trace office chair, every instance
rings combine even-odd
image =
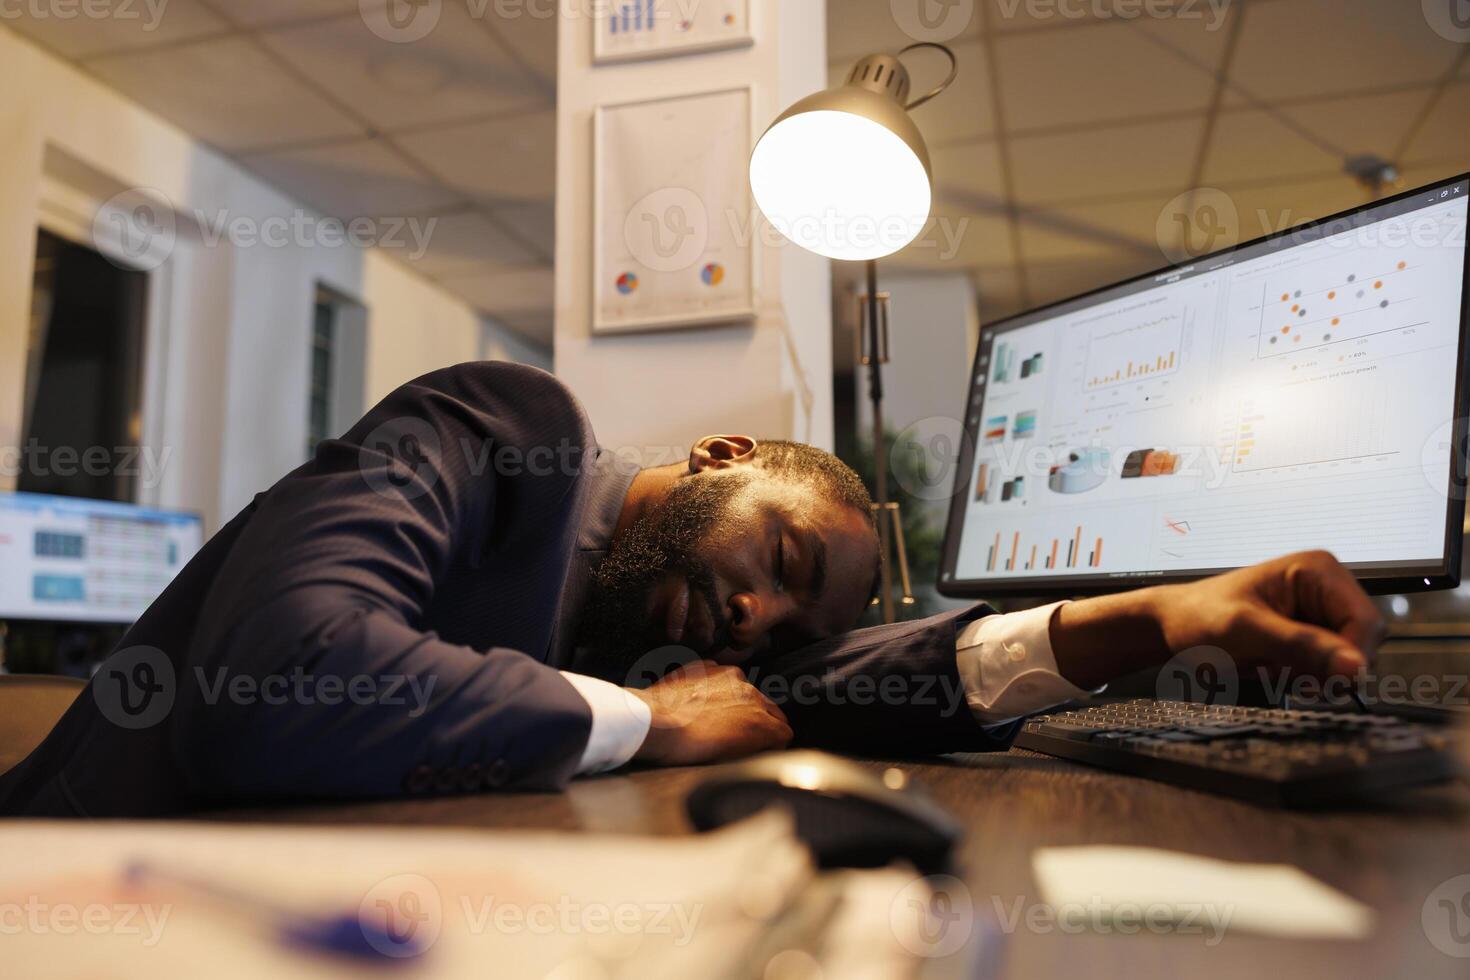
[[[86,681],[69,677],[34,674],[0,674],[0,775],[9,770],[29,755],[41,742],[86,685]]]

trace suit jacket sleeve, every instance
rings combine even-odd
[[[989,606],[977,605],[917,620],[855,630],[784,655],[755,662],[747,671],[752,682],[781,707],[792,724],[796,743],[835,750],[886,755],[921,755],[961,751],[997,751],[1007,749],[1021,722],[982,727],[972,716],[957,665],[956,634],[967,622],[994,612]]]
[[[449,368],[397,389],[341,439],[321,444],[314,459],[263,494],[205,598],[179,686],[174,747],[195,791],[203,797],[342,797],[562,785],[574,774],[592,722],[586,702],[558,672],[516,649],[481,650],[446,642],[418,625],[445,568],[482,552],[495,519],[497,494],[571,492],[568,474],[553,474],[535,488],[507,486],[474,465],[489,443],[543,439],[524,404],[535,404],[537,380],[518,373],[500,378],[482,364],[475,373]]]

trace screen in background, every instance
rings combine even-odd
[[[122,503],[28,493],[0,494],[0,618],[130,624],[147,608],[203,543],[202,521],[197,514],[157,510]]]
[[[1439,566],[1446,560],[1451,448],[1462,315],[1468,186],[1462,181],[1427,190],[1003,322],[982,333],[966,416],[970,447],[952,507],[941,586],[1029,579],[1039,586],[1112,577],[1191,577],[1254,563],[1302,548],[1329,548],[1342,561],[1383,573]]]

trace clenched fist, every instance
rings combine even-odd
[[[785,747],[793,733],[782,711],[744,678],[740,669],[702,660],[674,670],[648,689],[632,691],[650,706],[652,718],[648,735],[633,759],[655,765],[680,765],[716,762]]]

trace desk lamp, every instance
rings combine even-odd
[[[954,53],[945,45],[923,42],[906,46],[895,55],[871,54],[857,60],[843,84],[799,100],[779,115],[758,140],[750,159],[749,179],[757,206],[778,231],[793,243],[830,259],[866,262],[866,294],[859,296],[858,358],[869,370],[875,468],[874,505],[883,551],[879,599],[884,622],[893,622],[889,542],[896,541],[903,604],[913,604],[898,504],[888,500],[887,451],[883,426],[881,365],[888,360],[888,293],[878,293],[876,260],[904,248],[920,234],[928,220],[932,199],[932,172],[926,144],[909,112],[949,87],[958,72]],[[910,77],[900,58],[918,48],[935,48],[949,57],[949,75],[933,89],[910,101]]]

